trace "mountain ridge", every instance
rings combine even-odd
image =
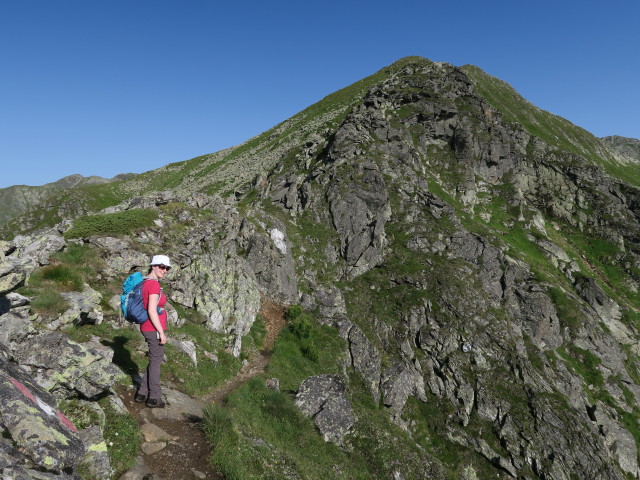
[[[0,202],[5,206],[0,213],[0,225],[38,204],[51,194],[58,191],[70,189],[79,186],[102,184],[122,180],[128,178],[135,174],[127,173],[124,174],[119,174],[109,179],[97,176],[93,176],[85,177],[79,174],[75,174],[69,175],[55,181],[39,186],[19,185],[15,185],[0,189]]]
[[[124,270],[145,267],[148,255],[162,249],[174,262],[166,293],[176,309],[174,326],[182,342],[194,342],[194,352],[222,344],[216,354],[241,358],[255,341],[256,310],[262,301],[288,305],[288,325],[277,340],[266,375],[229,395],[227,407],[214,407],[210,417],[231,441],[215,443],[214,462],[229,478],[297,478],[321,471],[324,478],[562,478],[639,479],[640,325],[640,243],[640,191],[632,178],[638,166],[620,162],[605,143],[571,123],[531,105],[506,84],[478,70],[410,56],[322,100],[288,120],[235,148],[160,168],[123,181],[66,191],[53,201],[57,216],[35,211],[21,219],[23,235],[4,246],[7,269],[13,264],[20,285],[20,268],[30,270],[34,284],[51,257],[64,267],[64,254],[78,249],[95,260],[87,285],[109,299],[116,291]],[[38,313],[45,326],[72,322],[94,333],[101,329],[81,324],[98,313],[118,326],[115,310],[96,301],[92,311],[76,317]],[[317,456],[290,439],[304,437]],[[14,352],[21,352],[23,340],[8,338]],[[55,227],[29,237],[46,220]],[[289,426],[297,410],[310,418]],[[286,432],[269,426],[287,424]]]

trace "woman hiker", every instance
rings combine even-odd
[[[170,259],[165,255],[156,255],[151,259],[149,270],[142,287],[143,305],[147,311],[150,318],[139,327],[148,345],[149,357],[149,362],[134,400],[139,403],[144,403],[151,408],[164,408],[165,404],[162,398],[162,393],[160,383],[160,369],[164,356],[164,346],[167,341],[165,333],[167,326],[167,315],[164,307],[167,300],[160,286],[159,282],[171,268]]]

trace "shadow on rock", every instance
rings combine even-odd
[[[133,378],[140,374],[138,366],[131,356],[130,351],[125,347],[129,339],[124,336],[116,336],[111,342],[104,340],[100,343],[113,349],[114,353],[113,358],[113,362],[125,373]]]

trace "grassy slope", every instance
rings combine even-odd
[[[521,124],[530,133],[549,145],[557,148],[563,151],[579,155],[591,161],[602,168],[611,175],[633,185],[640,186],[640,167],[636,165],[622,164],[616,160],[598,138],[587,131],[575,125],[563,118],[540,109],[526,100],[505,82],[486,73],[476,66],[466,65],[460,68],[467,74],[474,84],[479,94],[483,96],[491,105],[503,114],[506,122]]]

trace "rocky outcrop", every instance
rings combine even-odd
[[[386,241],[384,227],[391,213],[388,194],[384,179],[376,164],[372,162],[357,163],[357,170],[349,177],[338,177],[329,187],[327,192],[330,212],[341,243],[340,252],[347,265],[345,273],[347,278],[354,278],[380,264],[383,259],[383,251]],[[336,162],[345,161],[343,152],[336,146],[333,153]],[[336,141],[336,145],[347,145],[351,148],[350,137]]]
[[[624,162],[631,163],[640,163],[640,140],[634,138],[630,138],[618,136],[609,136],[601,138],[603,142],[612,152],[616,158]]]
[[[363,377],[369,381],[369,388],[374,398],[378,398],[378,385],[380,381],[380,373],[381,365],[380,354],[374,345],[368,339],[360,327],[354,325],[349,331],[348,342],[349,340],[349,352],[351,355],[351,364]]]
[[[12,351],[16,351],[22,348],[21,345],[31,336],[35,335],[37,331],[28,317],[15,313],[11,310],[6,313],[0,315],[0,342]]]
[[[33,235],[20,235],[14,238],[15,250],[11,257],[21,264],[29,273],[38,267],[49,264],[49,258],[52,253],[62,250],[66,244],[65,240],[57,229],[54,228],[39,232]]]
[[[259,290],[254,276],[246,261],[233,255],[227,250],[213,251],[194,260],[187,266],[174,274],[172,281],[174,288],[171,299],[183,305],[194,308],[205,317],[207,327],[215,331],[233,334],[231,349],[234,356],[239,356],[242,338],[251,328],[260,305]]]
[[[100,324],[103,320],[103,313],[100,304],[102,296],[88,285],[85,284],[82,292],[61,292],[61,296],[70,307],[55,320],[45,322],[44,326],[51,330],[56,330],[71,325],[78,326],[84,324]]]
[[[99,248],[101,252],[101,256],[104,261],[104,274],[109,277],[120,277],[136,270],[144,270],[148,265],[149,260],[148,256],[134,249],[127,240],[111,237],[99,237],[93,236],[87,239],[88,243],[92,244]]]
[[[16,449],[4,443],[0,444],[0,470],[5,478],[41,478],[34,470],[45,469],[51,473],[51,478],[68,478],[61,475],[63,471],[76,467],[84,454],[85,448],[74,425],[57,409],[55,399],[30,378],[28,374],[17,365],[9,361],[9,352],[0,344],[0,426],[4,432],[3,437],[8,436],[14,443]]]
[[[295,403],[305,415],[313,417],[315,424],[326,441],[338,444],[342,444],[343,439],[355,422],[351,406],[345,397],[346,387],[345,379],[337,375],[318,375],[304,380],[299,387]]]
[[[260,233],[250,222],[244,221],[240,233],[241,241],[240,246],[246,250],[246,259],[254,273],[260,289],[266,296],[285,304],[293,304],[297,302],[298,298],[297,278],[295,270],[295,264],[291,252],[291,245],[286,237],[284,228],[281,224]]]
[[[14,265],[9,262],[0,263],[0,295],[7,293],[22,285],[27,277],[27,274],[21,266]]]
[[[20,343],[20,348],[12,352],[15,359],[24,367],[31,371],[35,380],[48,391],[58,398],[66,398],[78,396],[85,398],[92,398],[108,390],[123,374],[112,362],[113,351],[105,357],[105,350],[95,350],[72,341],[65,335],[59,332],[49,332],[32,336]]]

